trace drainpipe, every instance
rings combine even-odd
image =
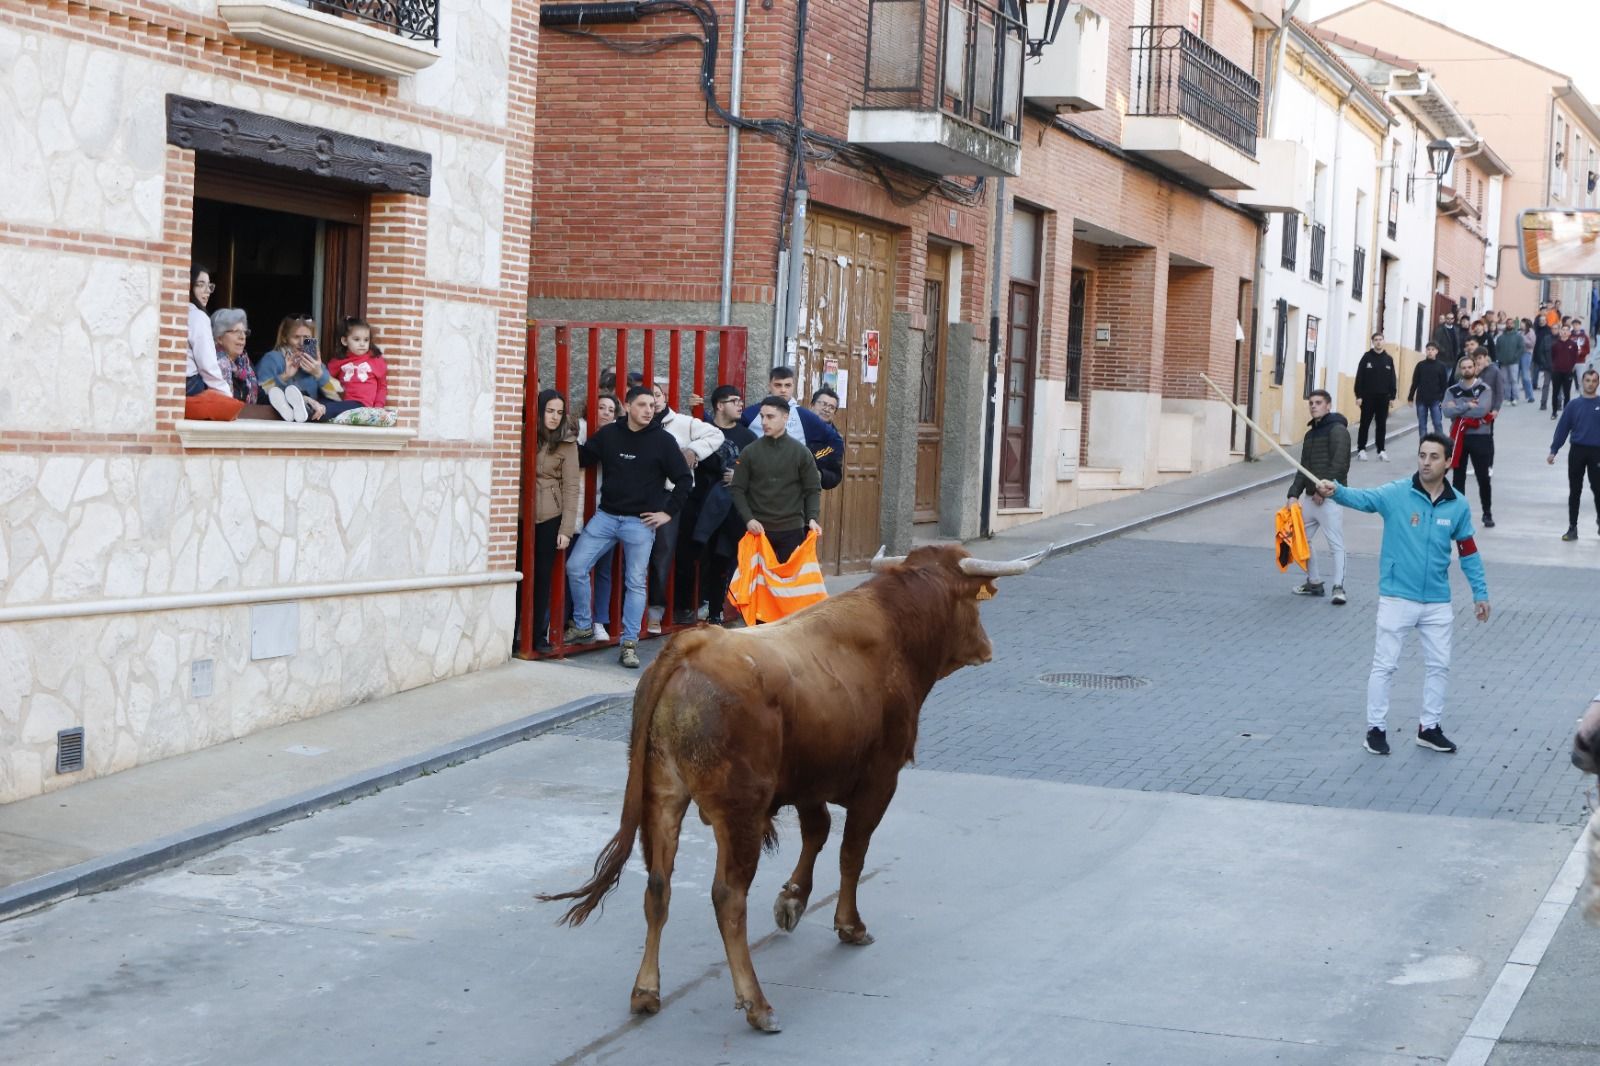
[[[804,277],[804,244],[809,196],[803,164],[797,172],[788,252],[784,317],[784,345],[782,365],[796,367],[798,333],[800,328],[801,292]]]
[[[729,325],[731,320],[731,299],[736,202],[740,141],[740,131],[736,125],[729,124],[727,134],[727,153],[725,177],[725,195],[719,317],[719,325]],[[730,98],[730,112],[737,117],[740,111],[746,24],[746,0],[738,0],[735,11]]]
[[[1269,225],[1263,221],[1259,228],[1256,261],[1252,279],[1252,300],[1255,306],[1249,340],[1248,375],[1246,409],[1252,420],[1258,421],[1257,390],[1260,323],[1265,306],[1263,289]],[[1286,47],[1285,30],[1303,0],[1293,0],[1268,42],[1266,53],[1269,58],[1268,78],[1264,83],[1263,93],[1264,129],[1266,137],[1272,138],[1278,97],[1277,82],[1281,74]],[[1245,462],[1256,461],[1254,431],[1245,426]]]
[[[986,377],[984,446],[980,522],[980,536],[986,539],[992,537],[991,511],[993,495],[994,460],[997,413],[998,364],[1000,357],[1000,312],[1002,260],[1001,254],[1006,199],[1006,178],[1001,175],[996,184],[994,217],[991,239],[991,279],[988,354]]]

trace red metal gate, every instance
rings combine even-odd
[[[744,391],[747,341],[745,327],[614,323],[530,322],[527,330],[522,455],[522,476],[519,505],[519,568],[523,576],[518,588],[516,656],[525,659],[554,657],[616,645],[621,638],[622,551],[614,552],[611,615],[615,630],[609,641],[567,648],[562,643],[566,612],[565,551],[557,550],[552,573],[549,616],[552,651],[542,654],[535,651],[534,553],[538,395],[543,387],[553,387],[567,397],[568,411],[579,410],[591,432],[598,422],[599,380],[604,369],[615,371],[619,406],[626,393],[629,372],[640,372],[645,388],[651,388],[664,370],[669,407],[678,411],[684,385],[694,398],[704,400],[716,386],[727,384]],[[587,523],[598,503],[596,467],[585,470],[583,516]],[[673,631],[674,588],[669,568],[662,633]],[[703,403],[694,403],[688,413],[704,418]],[[581,408],[572,392],[575,381],[581,391]],[[658,358],[664,354],[666,365],[658,368]],[[574,347],[580,359],[574,366]]]

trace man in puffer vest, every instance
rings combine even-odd
[[[1351,442],[1347,418],[1331,410],[1331,394],[1318,388],[1310,396],[1310,428],[1302,444],[1301,463],[1321,479],[1341,483],[1347,479],[1351,458]],[[1323,532],[1332,561],[1332,603],[1337,606],[1347,603],[1343,585],[1346,563],[1341,511],[1337,506],[1315,494],[1316,485],[1298,472],[1288,489],[1288,497],[1292,502],[1308,492],[1302,511],[1307,543],[1312,545],[1319,530]],[[1320,597],[1325,594],[1325,586],[1320,577],[1316,551],[1313,547],[1305,581],[1291,590],[1296,595]]]

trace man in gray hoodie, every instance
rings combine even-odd
[[[1494,416],[1491,388],[1477,378],[1477,360],[1464,355],[1457,363],[1457,381],[1447,389],[1442,404],[1443,415],[1452,422],[1452,488],[1464,495],[1467,460],[1471,461],[1478,487],[1482,526],[1493,529],[1491,475],[1495,452],[1492,428]]]

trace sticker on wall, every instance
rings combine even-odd
[[[862,351],[863,355],[863,382],[867,384],[875,384],[878,379],[880,356],[880,348],[879,331],[873,330],[866,330],[863,335]]]
[[[824,360],[821,385],[839,392],[838,380],[839,376],[839,364],[837,358],[828,358]]]
[[[838,407],[842,410],[847,407],[849,395],[849,371],[845,369],[839,369],[837,373],[837,384],[836,391],[838,395]]]

